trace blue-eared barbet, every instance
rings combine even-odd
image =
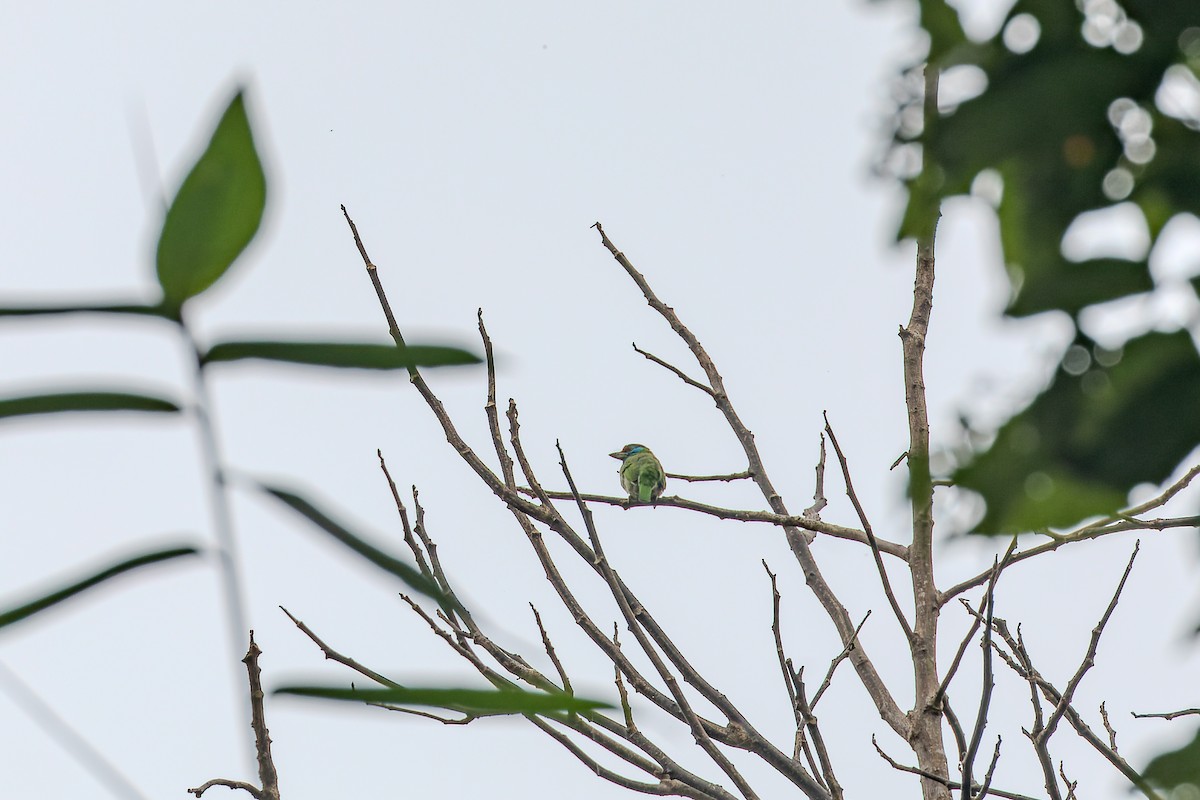
[[[630,499],[643,503],[653,502],[661,496],[666,486],[666,474],[660,462],[648,448],[643,445],[634,443],[626,445],[620,451],[608,454],[621,461],[619,472],[622,487],[628,492]]]

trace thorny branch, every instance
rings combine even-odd
[[[264,694],[261,681],[261,670],[257,661],[262,652],[255,641],[251,630],[249,648],[242,660],[247,669],[251,710],[251,725],[254,735],[257,762],[261,786],[227,779],[211,779],[198,787],[187,790],[199,799],[210,787],[219,786],[246,791],[257,800],[280,800],[278,776],[271,752],[271,741],[265,719],[264,704]]]

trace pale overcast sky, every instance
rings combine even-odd
[[[650,444],[671,471],[701,474],[742,470],[739,447],[708,400],[629,349],[631,340],[696,374],[685,350],[597,241],[597,220],[706,345],[794,512],[810,503],[822,409],[830,413],[877,531],[896,539],[907,530],[901,471],[887,468],[907,446],[897,329],[910,314],[913,247],[891,243],[902,195],[870,169],[885,139],[891,76],[919,48],[909,3],[555,3],[168,4],[10,3],[0,13],[0,84],[3,88],[0,303],[154,295],[152,256],[163,196],[174,191],[236,86],[243,83],[270,186],[266,224],[231,276],[192,310],[200,336],[386,337],[379,308],[337,206],[354,215],[408,338],[476,347],[475,310],[482,307],[499,356],[500,397],[518,399],[525,445],[547,485],[560,486],[553,442],[560,440],[585,491],[618,493],[612,450],[632,440]],[[401,488],[417,483],[445,567],[503,645],[548,668],[527,604],[537,604],[579,689],[612,698],[611,673],[557,603],[518,528],[451,450],[405,378],[237,364],[213,369],[214,410],[229,468],[305,487],[378,540],[399,546],[395,510],[374,456],[381,447]],[[210,558],[152,570],[0,633],[0,658],[149,798],[174,798],[211,777],[252,778],[240,668],[222,619],[218,574]],[[0,425],[0,606],[151,542],[212,541],[194,427],[189,421],[95,416]],[[770,636],[770,594],[760,559],[779,572],[791,655],[819,676],[841,647],[775,529],[697,518],[676,509],[596,510],[610,559],[700,668],[786,749],[790,718]],[[271,697],[266,708],[285,797],[625,797],[523,721],[486,721],[456,728],[377,710]],[[395,596],[396,586],[289,513],[240,488],[232,493],[249,607],[269,688],[298,677],[349,682],[276,608],[283,604],[338,649],[407,683],[480,682]],[[1062,320],[1001,321],[1006,287],[994,225],[983,202],[962,200],[945,209],[927,373],[935,440],[947,443],[958,411],[1009,409],[1035,391],[1067,341]],[[1190,533],[1151,534],[1078,701],[1091,720],[1106,699],[1133,763],[1188,730],[1127,715],[1194,705],[1195,548]],[[0,395],[68,386],[131,386],[185,398],[188,366],[173,329],[156,321],[82,318],[0,322]],[[1065,684],[1120,574],[1133,540],[1109,539],[1006,574],[996,613],[1020,622],[1048,677]],[[918,786],[877,760],[868,737],[906,760],[849,670],[839,675],[820,718],[849,796],[917,797]],[[14,704],[8,687],[0,696],[0,797],[105,797],[108,790]],[[865,548],[819,539],[816,553],[853,617],[876,611],[863,635],[903,704],[911,704],[902,651]],[[1041,781],[1019,726],[1030,724],[1025,690],[1000,667],[993,733],[1005,736],[1002,788],[1039,795]],[[427,374],[471,443],[488,450],[482,371]],[[1125,797],[1122,783],[1064,729],[1054,751],[1089,797]],[[991,564],[994,542],[943,542],[938,581],[946,586]],[[680,728],[638,702],[644,728],[713,780],[722,780]],[[667,491],[728,506],[763,507],[749,486],[671,484]],[[561,560],[606,625],[617,613],[565,550]],[[971,648],[958,713],[974,710],[979,670]],[[858,525],[835,479],[825,520]],[[967,620],[957,607],[943,614],[948,659]],[[786,787],[751,765],[769,797]]]

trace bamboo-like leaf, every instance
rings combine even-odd
[[[42,394],[0,399],[0,419],[19,416],[72,412],[109,411],[180,412],[180,407],[172,401],[152,396],[121,392],[95,391],[79,391]]]
[[[572,695],[514,690],[483,690],[448,688],[375,687],[366,689],[312,686],[286,686],[276,690],[274,694],[283,694],[376,704],[435,707],[465,713],[484,715],[507,714],[541,714],[559,712],[582,712],[612,706],[604,702],[579,698]]]
[[[91,575],[8,610],[0,610],[0,628],[20,621],[123,573],[145,566],[199,553],[195,547],[185,546],[149,552],[120,562],[105,568]]]
[[[126,314],[142,316],[156,316],[173,318],[171,312],[161,304],[154,305],[137,303],[93,304],[80,304],[58,304],[39,306],[22,306],[0,307],[0,317],[10,316],[39,316],[81,313],[95,313]]]
[[[316,366],[385,370],[409,368],[475,364],[480,362],[479,356],[455,347],[432,345],[410,345],[402,349],[392,344],[356,342],[252,341],[232,341],[216,344],[204,354],[203,359],[206,363],[247,359],[257,359]]]
[[[264,211],[266,195],[266,180],[254,143],[242,93],[238,91],[217,125],[206,149],[183,182],[166,214],[157,247],[157,274],[167,308],[178,309],[188,299],[205,291],[220,279],[256,234]]]
[[[339,542],[385,571],[393,575],[413,589],[432,598],[445,608],[458,607],[455,603],[441,591],[437,584],[414,567],[374,546],[332,518],[310,501],[293,492],[261,483],[258,488],[296,511]]]

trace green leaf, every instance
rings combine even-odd
[[[479,357],[467,351],[449,346],[425,345],[410,345],[402,349],[392,344],[339,342],[256,341],[234,341],[215,344],[202,358],[205,363],[251,359],[259,359],[290,363],[330,367],[386,370],[419,367],[474,364],[480,362]]]
[[[256,234],[262,218],[266,196],[266,180],[255,146],[241,91],[239,91],[223,114],[206,149],[183,182],[166,214],[157,248],[157,276],[164,293],[164,305],[177,310],[186,300],[203,292],[220,279]]]
[[[332,518],[310,501],[293,492],[259,483],[258,488],[280,501],[309,520],[336,540],[380,568],[396,577],[413,589],[434,599],[443,607],[455,608],[459,605],[444,594],[435,582],[421,573],[414,567],[372,545]]]
[[[133,303],[129,304],[69,304],[38,306],[26,306],[0,307],[0,316],[36,316],[81,313],[102,313],[125,314],[173,318],[172,313],[161,304],[155,305]]]
[[[1091,515],[1114,513],[1125,500],[1129,488],[1140,483],[1162,483],[1200,440],[1200,414],[1196,414],[1196,398],[1200,396],[1200,359],[1189,335],[1183,331],[1169,334],[1151,333],[1127,343],[1118,362],[1108,367],[1094,365],[1078,376],[1061,370],[1050,387],[1000,429],[992,446],[954,474],[955,484],[981,493],[988,506],[977,532],[995,534],[1071,525]],[[1086,348],[1092,344],[1082,337],[1077,344]]]
[[[516,690],[481,690],[442,688],[370,688],[366,689],[310,686],[289,686],[277,689],[274,693],[366,703],[434,707],[472,714],[542,714],[558,712],[583,712],[612,706],[603,702],[584,699],[565,694],[553,694]]]
[[[178,412],[181,408],[170,400],[144,395],[119,392],[87,391],[31,395],[0,400],[0,419],[8,417],[68,412],[111,411]]]
[[[957,12],[943,0],[920,0],[920,24],[930,35],[930,50],[927,58],[936,64],[949,51],[966,40]]]
[[[72,597],[82,592],[121,574],[141,567],[199,553],[195,547],[185,546],[150,552],[118,563],[101,570],[85,578],[13,608],[6,610],[0,610],[0,628],[13,624]]]
[[[1165,788],[1172,788],[1185,784],[1191,784],[1200,787],[1200,730],[1192,741],[1177,750],[1156,756],[1144,770],[1143,775],[1148,781]]]

